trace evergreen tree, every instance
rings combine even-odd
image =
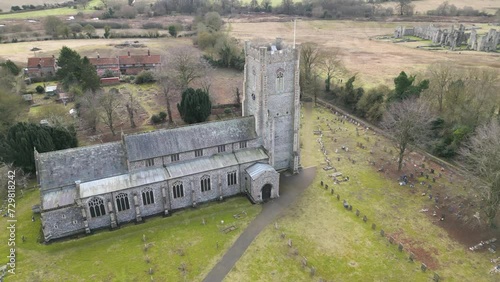
[[[0,161],[7,163],[11,163],[16,167],[22,168],[24,172],[35,172],[34,153],[34,147],[39,153],[70,148],[77,146],[76,132],[73,128],[67,129],[58,127],[58,128],[29,123],[18,123],[10,128],[5,136],[0,136]]]
[[[399,76],[394,79],[395,89],[393,93],[389,96],[388,101],[390,102],[397,101],[401,101],[408,98],[413,97],[419,97],[421,92],[429,87],[429,80],[423,80],[417,85],[413,85],[415,80],[415,76],[408,76],[403,70],[399,75]]]
[[[87,57],[82,58],[77,52],[65,46],[61,50],[58,59],[58,65],[60,68],[57,72],[58,79],[62,81],[64,88],[68,89],[72,86],[70,85],[79,84],[83,91],[89,90],[96,91],[100,85],[100,80],[95,67],[91,65]]]
[[[100,79],[95,68],[90,62],[86,56],[82,59],[81,72],[80,83],[83,90],[87,90],[96,91],[100,86]]]
[[[211,112],[211,103],[208,92],[203,91],[202,89],[198,89],[188,88],[182,94],[182,98],[181,103],[177,104],[178,109],[181,116],[183,120],[187,123],[191,124],[205,121],[209,116]]]

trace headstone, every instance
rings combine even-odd
[[[363,220],[366,224],[367,220],[368,220],[366,214],[363,218]]]
[[[421,265],[421,269],[424,273],[427,269],[427,268],[426,264],[422,263]]]
[[[280,235],[281,239],[284,239],[285,237],[285,233],[283,232],[282,231]]]
[[[341,195],[337,194],[337,200],[340,200],[340,196]]]
[[[357,208],[356,210],[356,216],[360,217],[359,216],[360,212]]]
[[[409,260],[413,262],[415,258],[415,257],[414,253],[410,252],[409,256]]]
[[[305,257],[303,257],[301,262],[302,266],[302,267],[306,267],[307,265],[307,258]]]
[[[311,267],[311,268],[310,272],[311,276],[315,276],[316,269],[314,268],[316,267]]]
[[[434,169],[431,169],[430,172],[432,174],[434,174],[435,170],[434,172]]]
[[[332,196],[334,193],[334,189],[332,187],[331,192]]]
[[[320,185],[323,186],[324,184],[323,180],[322,182],[321,180]]]
[[[427,173],[425,176],[426,179],[429,179],[429,175]]]
[[[292,247],[292,239],[288,239],[288,246],[291,247]]]
[[[375,230],[376,228],[376,224],[374,223],[372,223],[372,229]]]
[[[391,235],[389,238],[389,243],[393,244],[395,240],[394,239]]]
[[[436,178],[434,176],[432,179],[433,184],[434,183],[436,182]]]
[[[352,211],[352,205],[349,205],[348,210],[351,211]]]
[[[279,229],[278,224],[279,223],[275,222],[274,226],[277,231]]]
[[[399,243],[398,248],[398,249],[401,253],[403,250],[403,244],[401,243]]]
[[[328,184],[325,185],[325,190],[328,190]]]
[[[385,233],[383,229],[380,230],[380,234],[383,238],[385,235]]]
[[[440,280],[440,276],[436,273],[434,273],[433,279],[435,282],[439,282]]]
[[[206,225],[206,222],[204,218],[202,220],[202,225]]]

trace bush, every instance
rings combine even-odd
[[[177,30],[175,26],[174,25],[170,25],[168,28],[169,34],[173,37],[177,37]]]
[[[151,122],[154,124],[162,123],[160,122],[162,121],[161,118],[159,116],[159,115],[154,114],[151,118]]]
[[[149,83],[154,81],[154,76],[152,72],[150,71],[141,71],[137,76],[135,79],[135,83],[138,84]]]
[[[35,89],[37,93],[41,94],[45,92],[45,90],[43,86],[39,85],[35,88]]]
[[[79,22],[79,24],[83,26],[88,25],[90,25],[97,29],[102,29],[106,26],[108,26],[113,29],[129,29],[130,27],[130,25],[126,23],[110,22]]]
[[[163,29],[163,25],[159,23],[151,22],[147,23],[145,23],[142,25],[143,29]]]
[[[161,120],[163,123],[166,119],[167,115],[165,112],[160,112],[158,115],[158,116]]]

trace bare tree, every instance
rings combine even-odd
[[[401,170],[403,158],[407,148],[411,144],[419,146],[426,142],[428,140],[431,129],[430,125],[434,117],[431,112],[428,104],[421,100],[415,99],[407,99],[400,102],[392,103],[384,114],[381,126],[394,138],[395,146],[398,151],[398,170]]]
[[[413,15],[414,5],[410,2],[413,0],[397,0],[396,7],[396,8],[399,12],[401,16],[406,15]]]
[[[92,133],[96,133],[97,129],[97,126],[99,122],[100,114],[99,100],[96,93],[91,91],[87,91],[80,94],[75,94],[80,104],[79,115],[83,121],[85,125],[89,127]]]
[[[428,69],[431,78],[430,81],[430,87],[427,93],[430,93],[438,102],[438,111],[440,114],[443,110],[443,102],[451,82],[456,78],[456,76],[451,65],[446,63],[441,62],[436,64],[431,65]]]
[[[126,104],[125,105],[128,115],[131,127],[131,128],[135,128],[136,126],[134,119],[134,114],[137,113],[137,109],[138,105],[132,93],[130,93],[129,96],[129,98]]]
[[[301,44],[300,51],[300,87],[303,92],[307,94],[311,94],[315,95],[316,92],[311,92],[312,90],[316,90],[317,87],[312,85],[312,83],[317,81],[316,77],[317,73],[316,67],[320,60],[321,54],[317,44],[310,42],[305,43]]]
[[[331,80],[337,72],[341,71],[342,67],[342,63],[339,57],[339,52],[338,48],[333,50],[328,53],[323,53],[320,60],[319,65],[321,70],[325,75],[326,76],[325,83],[325,89],[327,92],[330,91]]]
[[[189,84],[194,81],[194,80],[205,76],[207,71],[207,64],[205,60],[199,57],[195,51],[191,48],[184,47],[176,49],[171,52],[170,58],[168,58],[168,65],[166,66],[172,74],[172,78],[176,79],[181,91],[182,91],[189,87]]]
[[[460,151],[460,153],[463,158],[465,166],[474,178],[475,189],[480,195],[483,202],[482,209],[487,218],[489,224],[492,225],[500,206],[500,120],[494,119],[488,123],[478,128],[475,133],[468,141]]]
[[[113,88],[108,92],[104,92],[100,94],[99,102],[102,109],[103,110],[101,116],[102,121],[109,127],[114,137],[116,135],[114,126],[114,122],[119,118],[117,113],[117,109],[119,105],[119,92],[117,88]]]

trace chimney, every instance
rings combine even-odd
[[[130,58],[130,51],[128,51],[128,55]]]
[[[100,57],[99,53],[97,53],[97,59],[101,58]]]
[[[148,48],[148,56],[150,56],[150,50]]]

